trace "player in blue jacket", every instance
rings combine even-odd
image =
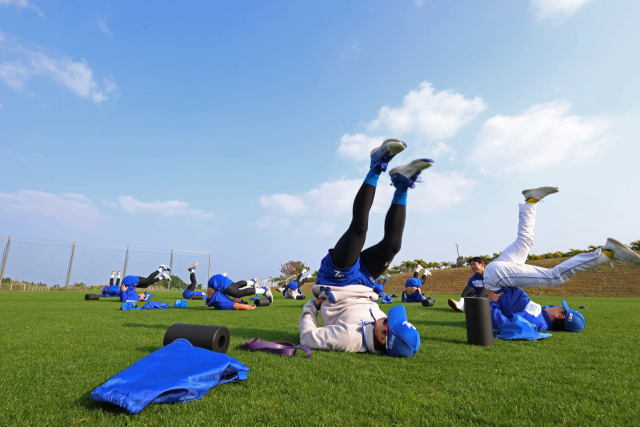
[[[197,285],[197,282],[195,274],[196,267],[199,263],[193,263],[188,269],[190,276],[190,284],[183,292],[183,298],[188,299],[192,299],[194,295],[201,296],[205,295],[201,292],[196,292],[195,289]]]
[[[252,305],[243,303],[241,298],[247,296],[263,294],[268,298],[270,302],[273,302],[273,296],[269,287],[257,287],[257,278],[249,281],[242,281],[234,282],[222,274],[218,274],[211,277],[208,282],[206,305],[214,308],[218,310],[250,310],[256,307]]]
[[[296,299],[297,296],[303,295],[301,291],[301,287],[305,284],[309,277],[307,274],[308,270],[305,269],[298,275],[295,281],[290,282],[287,286],[283,291],[283,294],[286,299]]]
[[[484,277],[485,263],[483,257],[473,257],[469,262],[470,267],[474,274],[468,281],[467,285],[463,291],[460,300],[456,301],[453,299],[449,299],[448,302],[449,306],[456,311],[460,312],[464,312],[464,298],[473,297],[487,297],[487,291],[484,285]]]
[[[161,264],[158,269],[152,273],[147,277],[136,276],[128,275],[130,276],[125,276],[121,283],[120,289],[121,289],[121,302],[134,301],[143,301],[147,300],[147,296],[146,292],[139,295],[136,291],[137,288],[146,288],[160,280],[171,280],[170,276],[166,273],[171,271],[170,267]]]
[[[115,271],[112,272],[110,280],[110,284],[103,287],[102,291],[102,295],[106,297],[121,297],[120,281],[120,277],[121,273],[119,270],[117,273],[117,279],[114,284]]]
[[[488,291],[488,296],[491,301],[491,308],[492,326],[494,330],[498,330],[503,323],[514,318],[517,315],[523,318],[536,326],[538,332],[553,331],[562,331],[581,332],[585,327],[585,320],[583,315],[576,311],[570,309],[566,301],[562,301],[562,306],[546,306],[542,307],[531,300],[525,291],[520,288],[503,288],[496,292]]]
[[[378,279],[376,280],[377,284],[373,286],[373,291],[381,297],[385,297],[386,296],[384,292],[384,287],[391,276],[388,274],[385,276],[380,275]]]
[[[427,270],[425,270],[421,278],[418,278],[423,267],[418,267],[414,272],[413,277],[409,278],[405,284],[405,290],[402,294],[402,302],[422,302],[425,298],[420,287],[425,284],[428,276],[432,274]]]

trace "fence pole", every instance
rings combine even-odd
[[[66,282],[65,291],[68,291],[68,288],[72,266],[74,255],[76,243],[75,241],[73,244],[71,256],[68,270],[68,274]]]
[[[128,262],[129,246],[127,246],[127,250],[126,251],[124,267],[122,275],[122,277],[123,279],[126,275],[126,273]]]
[[[6,265],[6,261],[8,256],[10,245],[11,240],[11,236],[9,236],[3,256],[2,267],[0,273],[0,291],[2,290],[1,286],[2,280],[4,276],[4,273]],[[10,290],[12,290],[12,284],[10,284]]]
[[[171,253],[170,264],[171,274],[172,276],[173,274],[173,254],[174,250],[172,248]],[[168,288],[169,291],[171,286],[171,281],[169,281]]]
[[[207,278],[207,282],[211,276],[210,275],[211,258],[211,253],[209,253],[209,261],[208,274],[206,280]]]

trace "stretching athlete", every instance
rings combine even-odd
[[[258,282],[256,278],[249,281],[242,281],[234,282],[222,274],[218,274],[211,277],[208,282],[206,305],[213,307],[218,310],[249,310],[257,308],[253,305],[244,303],[240,298],[248,296],[264,294],[268,298],[270,303],[273,302],[273,295],[268,287],[257,287]]]
[[[375,194],[377,182],[381,173],[386,170],[389,160],[406,148],[406,144],[398,139],[387,139],[379,148],[372,150],[370,169],[354,200],[352,221],[348,229],[329,253],[322,261],[317,281],[311,291],[315,298],[305,304],[299,322],[301,344],[317,349],[357,352],[386,353],[392,356],[412,357],[419,349],[420,337],[416,329],[408,322],[404,306],[397,306],[391,309],[388,318],[376,303],[378,296],[372,289],[377,284],[374,278],[385,272],[394,257],[400,250],[406,214],[407,190],[413,187],[421,172],[433,164],[431,159],[419,159],[390,171],[391,180],[396,189],[385,222],[383,240],[363,251],[368,227],[368,218]],[[317,318],[320,310],[323,326],[319,328]]]
[[[421,287],[426,283],[427,279],[431,274],[428,270],[424,270],[421,278],[419,278],[420,272],[423,268],[419,265],[414,272],[413,277],[408,279],[405,285],[406,289],[402,294],[402,302],[422,302],[425,298],[422,292]]]
[[[102,296],[109,297],[121,297],[120,281],[120,277],[121,273],[119,270],[117,273],[117,279],[114,284],[115,271],[112,272],[110,279],[110,284],[103,287],[102,292]]]
[[[193,263],[188,269],[190,276],[190,284],[183,292],[183,298],[188,299],[193,299],[193,296],[200,296],[204,297],[204,294],[201,292],[196,292],[195,289],[197,285],[197,282],[195,274],[196,267],[199,263]]]
[[[535,189],[523,190],[526,203],[520,205],[518,232],[517,240],[506,248],[496,260],[488,264],[484,271],[484,285],[488,290],[497,291],[506,287],[553,287],[562,285],[579,273],[609,262],[617,260],[628,262],[640,266],[640,256],[621,242],[612,238],[608,238],[604,246],[594,251],[577,255],[550,269],[525,264],[531,248],[534,242],[534,227],[537,203],[545,197],[559,191],[557,187],[542,187]],[[567,315],[566,311],[562,315]]]
[[[298,275],[295,281],[290,282],[287,286],[283,291],[283,293],[286,299],[295,299],[299,296],[303,296],[300,288],[304,285],[310,276],[306,273],[309,271],[305,269]]]
[[[121,290],[121,302],[132,301],[145,301],[149,298],[146,292],[140,294],[136,293],[136,288],[146,288],[160,280],[171,280],[170,276],[165,272],[172,270],[167,266],[161,264],[158,269],[152,273],[148,277],[134,276],[130,275],[123,278],[120,288]]]
[[[483,257],[473,257],[469,262],[470,267],[474,274],[474,275],[470,277],[466,286],[462,293],[459,301],[450,298],[448,301],[449,306],[456,311],[460,312],[464,312],[464,298],[475,297],[487,298],[487,291],[484,286],[484,279],[483,275],[485,270],[485,263]]]

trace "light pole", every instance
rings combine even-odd
[[[458,258],[460,257],[459,252],[459,245],[457,242],[455,245],[456,247]]]

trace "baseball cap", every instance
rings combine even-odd
[[[565,330],[573,332],[581,332],[585,327],[585,321],[584,316],[580,313],[576,311],[570,309],[566,301],[562,300],[562,304],[564,308],[567,312],[565,320]]]
[[[386,353],[393,357],[410,357],[416,354],[420,346],[420,336],[415,327],[408,322],[405,305],[399,305],[394,307],[389,311],[387,319],[387,328]]]

